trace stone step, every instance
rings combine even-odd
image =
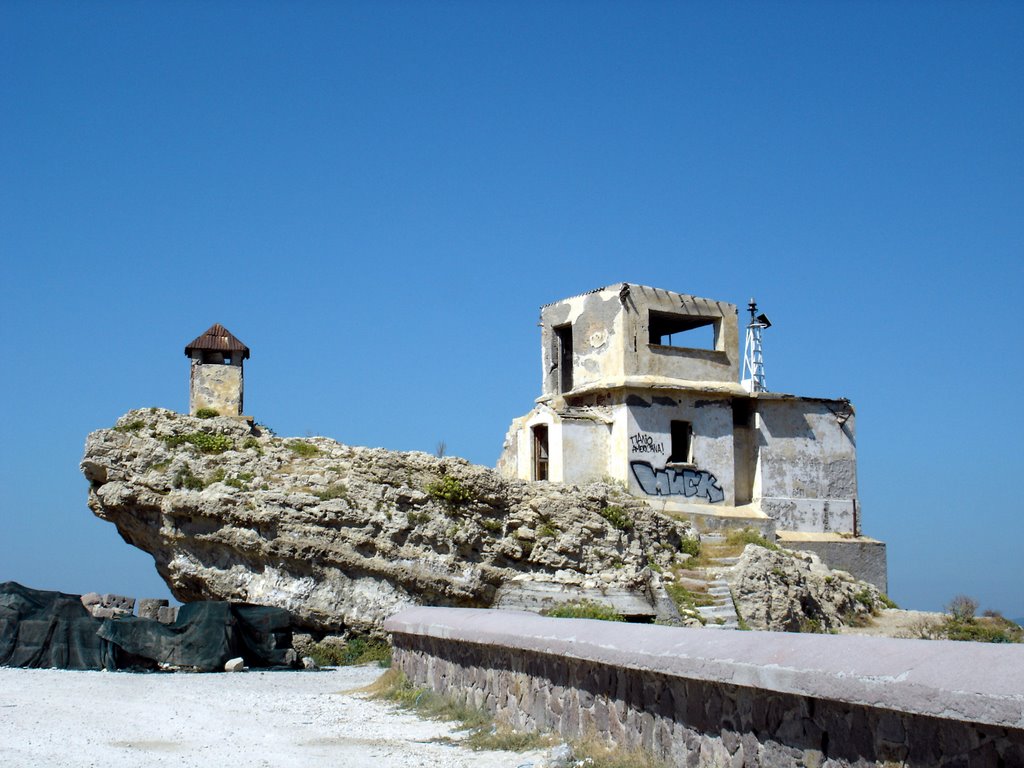
[[[709,582],[704,579],[698,579],[680,576],[675,579],[675,583],[680,585],[691,591],[704,591],[707,589]]]
[[[711,606],[703,606],[697,609],[699,613],[706,618],[723,618],[727,619],[731,617],[735,617],[735,611],[732,605],[713,605]]]
[[[739,626],[737,622],[733,622],[727,621],[723,623],[719,624],[712,621],[704,625],[704,628],[709,629],[732,630],[737,630]]]
[[[718,566],[728,566],[735,565],[739,560],[739,556],[733,556],[731,557],[725,557],[711,558],[710,561]]]

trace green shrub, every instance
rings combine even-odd
[[[114,427],[114,430],[123,433],[134,433],[147,425],[143,420],[133,420],[133,421]]]
[[[202,432],[191,433],[164,438],[165,443],[172,448],[188,443],[194,446],[204,453],[215,454],[222,453],[233,447],[233,442],[230,437],[224,435],[210,434]]]
[[[940,631],[947,639],[957,641],[969,641],[993,643],[1019,643],[1024,642],[1024,630],[1014,623],[1002,618],[977,619],[973,618],[961,621],[949,616],[941,625]]]
[[[242,444],[243,450],[255,450],[259,455],[263,455],[264,451],[258,439],[252,435],[245,438]]]
[[[757,530],[750,528],[745,528],[737,530],[733,530],[727,533],[726,538],[726,543],[733,546],[752,544],[774,551],[778,551],[780,549],[777,544],[767,539]]]
[[[622,507],[615,505],[610,505],[599,510],[599,514],[614,527],[623,531],[630,531],[633,527],[633,521]]]
[[[318,455],[322,452],[316,445],[298,440],[294,440],[286,443],[286,447],[298,456],[309,458]]]
[[[879,593],[878,598],[881,603],[887,608],[893,609],[897,609],[898,605],[887,595],[884,593]]]
[[[429,514],[425,512],[411,511],[407,513],[407,519],[410,524],[417,525],[427,522],[430,518]]]
[[[457,507],[467,504],[472,501],[473,497],[469,490],[462,485],[459,480],[449,475],[445,475],[438,480],[427,485],[425,490],[429,497],[444,503],[450,507]]]
[[[501,521],[491,518],[482,518],[480,521],[480,525],[486,530],[491,533],[498,533],[502,531],[503,525]]]
[[[681,612],[686,611],[693,611],[700,607],[715,605],[715,599],[709,594],[702,592],[692,591],[677,582],[666,582],[664,586],[666,591]]]
[[[876,602],[873,594],[871,590],[867,588],[863,588],[853,596],[854,600],[870,611],[874,611]]]
[[[310,649],[308,654],[320,666],[347,666],[358,665],[376,662],[383,667],[390,667],[392,653],[390,644],[383,640],[359,636],[352,639],[343,645],[328,643],[316,643]]]
[[[700,556],[701,548],[699,538],[687,538],[681,539],[679,546],[679,551],[682,553],[687,554],[695,558]]]
[[[202,490],[205,486],[203,480],[194,474],[187,463],[176,472],[172,482],[173,488],[193,490]]]
[[[343,483],[333,484],[322,490],[313,493],[316,497],[323,501],[334,499],[338,499],[349,500],[347,485]]]
[[[563,603],[540,612],[545,616],[561,618],[582,618],[612,621],[624,621],[624,617],[613,609],[610,605],[590,600],[582,600],[571,602]]]
[[[199,408],[194,415],[198,418],[203,419],[208,419],[220,416],[220,414],[217,410],[210,408]]]

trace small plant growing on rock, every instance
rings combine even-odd
[[[472,501],[473,497],[469,490],[462,485],[459,480],[449,475],[445,475],[439,480],[428,484],[425,489],[428,496],[444,503],[451,508],[462,506]]]
[[[479,525],[492,534],[500,533],[503,527],[503,525],[501,521],[491,518],[482,518]]]
[[[298,440],[294,440],[287,443],[286,447],[296,455],[307,458],[319,455],[321,451],[316,445]]]
[[[204,453],[215,454],[223,453],[233,447],[233,442],[230,437],[224,435],[210,434],[202,432],[191,433],[164,438],[165,443],[172,448],[185,444],[191,444]]]
[[[757,530],[750,528],[742,528],[744,529],[734,530],[729,532],[726,537],[726,544],[735,546],[741,545],[745,547],[748,544],[753,544],[760,547],[774,551],[778,551],[780,549],[777,544],[767,539]]]
[[[679,549],[681,553],[689,555],[694,558],[699,557],[701,552],[700,540],[695,537],[693,538],[684,538],[680,540]]]
[[[123,433],[133,433],[138,431],[146,425],[144,421],[140,420],[133,420],[133,421],[114,427],[114,430]]]
[[[205,486],[201,478],[194,475],[189,465],[187,463],[176,472],[172,482],[173,487],[179,489],[198,490],[202,490]]]
[[[348,489],[346,483],[333,484],[322,490],[313,493],[316,497],[323,501],[334,499],[341,499],[347,501],[349,500]]]
[[[253,436],[247,436],[243,442],[242,446],[243,450],[255,450],[259,455],[263,456],[264,451],[257,438]]]
[[[194,415],[198,418],[203,419],[207,419],[214,418],[220,416],[219,412],[217,410],[210,408],[199,408]]]
[[[611,621],[625,621],[624,617],[613,609],[611,605],[590,600],[580,600],[572,602],[566,602],[545,610],[540,613],[545,616],[560,618],[584,618]]]
[[[599,510],[599,514],[614,527],[623,531],[630,531],[633,527],[633,521],[625,510],[620,506],[614,505],[610,505]]]

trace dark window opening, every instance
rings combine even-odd
[[[202,351],[202,364],[225,364],[225,356],[223,352],[209,351]],[[231,361],[229,357],[227,361]]]
[[[732,401],[733,417],[733,427],[750,427],[752,418],[754,411],[754,401],[750,398],[734,398]]]
[[[719,320],[713,318],[697,317],[649,311],[649,344],[682,348],[716,350]]]
[[[573,350],[572,327],[570,323],[569,325],[557,326],[553,328],[557,343],[557,362],[559,369],[559,392],[567,392],[573,389]]]
[[[668,461],[670,463],[691,463],[692,428],[691,423],[686,421],[672,421],[670,431],[670,455]]]
[[[548,436],[548,427],[545,425],[539,425],[532,428],[533,442],[533,480],[548,480],[549,457]]]

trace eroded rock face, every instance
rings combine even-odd
[[[680,558],[680,542],[693,536],[688,524],[661,515],[615,486],[600,484],[578,487],[511,480],[461,459],[347,446],[326,438],[282,439],[230,418],[201,419],[160,409],[129,411],[113,428],[89,434],[81,467],[90,484],[89,506],[98,517],[114,523],[125,541],[150,553],[175,597],[184,602],[207,599],[242,601],[290,609],[298,625],[316,632],[373,631],[401,607],[415,604],[490,607],[498,594],[523,581],[557,584],[560,597],[571,597],[574,587],[589,597],[604,593],[614,605],[617,595],[655,607],[650,562],[668,568]],[[610,506],[619,507],[633,522],[626,531],[613,525],[600,514]]]
[[[732,592],[738,613],[750,628],[775,631],[804,631],[825,632],[870,621],[872,611],[883,607],[884,603],[878,589],[868,583],[856,580],[847,572],[828,569],[814,553],[771,550],[749,543],[736,564],[723,572]]]

